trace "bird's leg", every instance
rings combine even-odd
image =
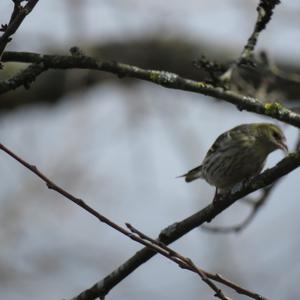
[[[226,197],[227,193],[223,194],[225,193],[219,191],[218,188],[216,188],[213,200],[213,204],[217,204],[218,203],[221,201]]]
[[[222,190],[221,191],[216,188],[214,196],[212,203],[212,204],[214,207],[218,207],[218,206],[222,205],[222,201],[230,194],[230,191]],[[213,218],[209,219],[207,221],[209,224]]]
[[[251,181],[252,181],[254,177],[260,174],[259,172],[255,175],[245,179],[244,181],[243,179],[242,185],[243,183],[243,188],[248,185],[249,185]]]
[[[218,187],[217,189],[216,187],[215,192],[213,200],[213,203],[215,203],[221,200],[219,198],[220,195],[218,193]]]
[[[247,184],[248,179],[246,179],[236,184],[232,187],[230,192],[233,194],[243,189],[244,185]]]
[[[216,205],[225,199],[231,194],[231,190],[225,189],[218,190],[218,188],[216,188],[215,194],[213,200],[213,204]]]
[[[253,177],[249,177],[251,178],[247,178],[240,182],[236,184],[230,189],[224,189],[218,190],[218,188],[216,188],[215,194],[213,200],[213,204],[217,205],[219,202],[225,199],[230,195],[238,192],[241,190],[250,183]]]

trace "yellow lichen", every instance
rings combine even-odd
[[[264,107],[266,111],[264,111],[268,114],[269,113],[279,113],[282,108],[283,107],[281,103],[277,102],[268,102],[264,104]]]
[[[151,71],[150,76],[151,81],[155,82],[159,82],[160,78],[160,72],[158,71]]]
[[[196,81],[198,82],[195,82],[196,87],[202,88],[207,87],[207,83],[206,85],[205,83],[201,81]]]

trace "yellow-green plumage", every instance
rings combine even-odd
[[[287,147],[285,143],[286,139],[283,133],[279,127],[270,123],[253,123],[249,124],[245,124],[235,127],[219,136],[213,144],[206,155],[201,165],[191,170],[183,175],[187,183],[199,178],[203,178],[210,184],[221,190],[228,190],[236,184],[244,180],[246,180],[260,173],[264,166],[267,156],[272,152],[278,149],[287,151]]]

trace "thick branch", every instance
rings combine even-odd
[[[3,56],[3,61],[16,61],[20,62],[33,63],[32,67],[29,67],[11,79],[0,82],[0,95],[25,84],[28,85],[42,72],[48,69],[86,69],[97,70],[112,73],[122,77],[131,77],[151,82],[169,88],[189,91],[209,96],[220,99],[235,105],[240,110],[246,110],[271,117],[300,128],[300,115],[292,111],[278,103],[263,103],[255,98],[244,96],[232,91],[228,91],[203,82],[200,82],[185,78],[173,73],[163,71],[149,70],[126,64],[109,61],[98,61],[90,57],[84,56],[41,55],[36,53],[30,53],[24,52],[20,53],[12,52],[6,52]],[[32,68],[35,72],[28,72],[28,68]]]

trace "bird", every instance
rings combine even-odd
[[[262,170],[269,154],[274,151],[279,149],[283,150],[287,155],[288,149],[286,142],[286,137],[282,131],[278,126],[271,123],[250,123],[237,126],[223,133],[217,138],[208,151],[200,166],[195,167],[186,173],[177,177],[184,177],[186,182],[190,182],[199,179],[203,179],[211,185],[216,187],[216,191],[214,200],[218,198],[217,195],[225,194],[231,191],[233,187],[242,182],[249,180],[259,174]]]

